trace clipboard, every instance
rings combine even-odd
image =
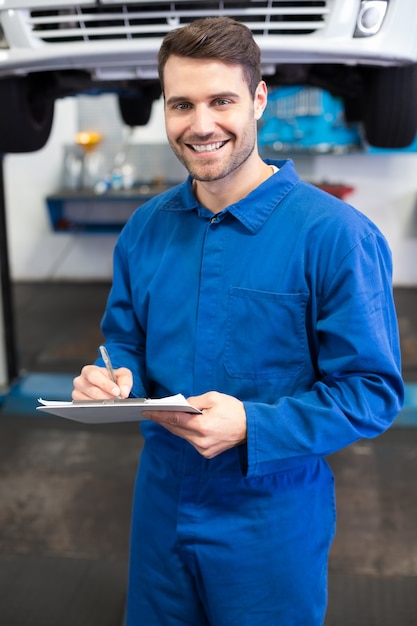
[[[195,414],[201,413],[201,411],[189,404],[181,393],[173,396],[157,399],[144,398],[110,399],[83,401],[73,401],[67,402],[38,399],[40,406],[36,407],[38,411],[55,415],[67,419],[88,424],[96,424],[124,422],[133,422],[146,420],[146,415],[142,412],[153,409],[159,411],[184,412]]]

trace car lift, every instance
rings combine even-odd
[[[5,196],[3,173],[3,157],[0,156],[0,253],[1,288],[0,307],[0,321],[3,331],[0,336],[0,389],[5,388],[10,381],[16,379],[18,374],[17,367],[15,347],[15,333],[13,312],[11,286],[9,266],[6,217]]]

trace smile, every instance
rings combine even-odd
[[[200,144],[189,144],[190,147],[195,151],[200,153],[205,152],[213,152],[219,149],[224,146],[227,142],[228,141],[220,141],[222,142],[217,142],[209,144],[202,145]]]

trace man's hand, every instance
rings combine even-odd
[[[246,415],[243,403],[237,399],[231,396],[212,391],[202,395],[188,398],[188,402],[195,407],[202,410],[202,414],[192,414],[181,412],[148,411],[144,412],[144,417],[158,423],[174,434],[187,440],[204,458],[211,458],[245,441],[247,432],[246,423]]]
[[[82,370],[79,376],[75,378],[73,382],[74,386],[72,393],[72,400],[80,400],[93,399],[93,400],[117,397],[126,398],[129,396],[133,381],[132,373],[126,368],[119,368],[114,371],[117,385],[112,381],[106,369],[95,365],[86,365]]]

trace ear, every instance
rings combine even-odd
[[[260,81],[256,89],[254,100],[254,116],[255,120],[259,120],[262,116],[267,104],[267,87],[265,81]]]

